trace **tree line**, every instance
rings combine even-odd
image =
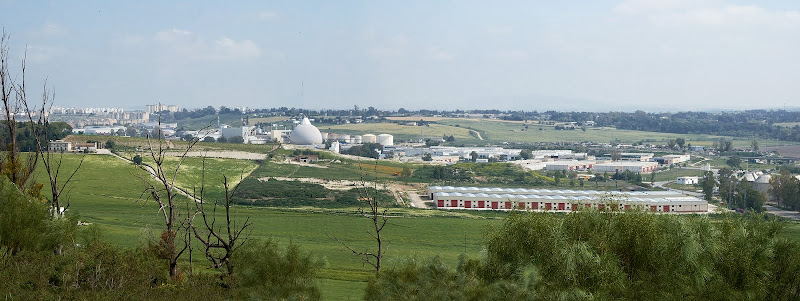
[[[668,215],[631,211],[624,214],[610,214],[586,209],[576,214],[561,215],[546,213],[512,213],[500,227],[486,235],[485,254],[480,259],[462,256],[456,268],[447,265],[438,257],[425,259],[411,258],[386,269],[370,281],[366,290],[365,300],[682,300],[795,300],[800,298],[800,243],[779,238],[784,223],[759,214],[736,215],[728,214],[717,217]]]

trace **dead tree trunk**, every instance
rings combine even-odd
[[[2,162],[2,171],[19,189],[32,195],[36,195],[41,186],[32,187],[29,182],[35,170],[39,156],[22,156],[17,141],[17,128],[16,115],[22,108],[22,104],[26,102],[25,70],[25,58],[22,59],[20,69],[20,82],[15,82],[9,72],[9,65],[8,44],[10,39],[8,34],[4,30],[0,36],[0,89],[2,90],[0,94],[0,101],[2,101],[5,124],[9,135],[6,152]]]
[[[218,269],[225,265],[228,275],[234,274],[234,264],[231,260],[232,254],[248,240],[249,235],[241,236],[250,225],[249,216],[239,228],[231,218],[230,211],[232,194],[226,176],[223,175],[223,184],[225,191],[225,201],[224,205],[225,213],[225,229],[216,226],[216,212],[219,203],[215,201],[210,218],[206,213],[204,205],[204,182],[205,160],[203,160],[203,175],[201,183],[200,202],[196,202],[196,211],[195,216],[199,214],[203,220],[202,231],[196,226],[191,218],[189,224],[195,236],[201,243],[204,246],[206,258],[211,262],[211,268]]]
[[[174,183],[180,168],[187,154],[197,142],[197,139],[190,141],[181,155],[174,170],[165,170],[166,151],[164,137],[159,133],[161,123],[159,117],[157,136],[157,142],[155,146],[151,135],[147,133],[148,151],[153,162],[152,173],[156,179],[154,184],[149,177],[142,177],[145,188],[142,194],[148,194],[159,206],[159,210],[163,215],[165,228],[160,237],[160,241],[154,246],[159,256],[168,261],[170,277],[176,278],[179,274],[178,267],[178,260],[189,245],[185,244],[179,250],[175,241],[179,230],[185,230],[185,220],[178,221],[178,213],[179,207],[176,200],[178,193]],[[150,173],[147,165],[138,165],[145,173]]]
[[[360,199],[364,205],[359,210],[360,215],[367,217],[370,221],[370,228],[367,232],[375,240],[376,246],[374,252],[367,249],[363,251],[358,251],[334,236],[333,238],[354,254],[362,258],[362,262],[373,267],[376,273],[380,272],[382,265],[383,257],[385,254],[388,242],[385,243],[381,233],[388,222],[387,209],[380,207],[380,193],[378,189],[377,172],[377,159],[373,171],[374,177],[372,183],[369,183],[368,178],[362,168],[361,162],[358,168],[362,170],[361,180],[358,189]],[[364,207],[369,207],[366,211]]]
[[[82,156],[76,168],[64,180],[59,176],[61,175],[64,152],[60,151],[57,156],[52,152],[48,145],[50,135],[48,113],[56,94],[49,92],[46,81],[43,88],[41,108],[37,110],[28,105],[27,100],[23,100],[23,106],[27,112],[30,126],[35,140],[36,153],[40,158],[47,174],[50,185],[50,191],[51,195],[50,202],[53,218],[56,219],[62,216],[64,212],[69,206],[69,201],[62,202],[62,194],[67,188],[69,184],[80,168],[87,155]],[[36,120],[34,120],[34,111],[38,115]],[[61,179],[64,183],[59,183]]]

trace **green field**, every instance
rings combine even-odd
[[[397,139],[401,140],[418,139],[423,135],[427,138],[440,138],[446,135],[448,136],[453,135],[456,140],[475,139],[470,134],[468,129],[445,125],[435,124],[430,124],[430,126],[409,126],[392,123],[363,123],[361,124],[325,125],[319,125],[319,130],[323,132],[349,134],[374,134],[376,135],[385,133],[392,134]]]
[[[319,274],[319,283],[325,300],[352,300],[361,299],[366,282],[372,275],[368,267],[363,266],[359,258],[355,257],[332,239],[334,235],[358,249],[363,249],[372,245],[367,232],[368,220],[357,215],[355,208],[332,209],[306,208],[302,209],[283,209],[236,206],[233,213],[236,218],[250,217],[253,224],[251,238],[273,239],[283,246],[291,242],[325,260],[326,264]],[[68,214],[79,215],[81,221],[97,224],[104,232],[103,239],[118,246],[131,247],[141,246],[148,236],[162,231],[161,218],[156,205],[140,195],[144,187],[137,177],[142,171],[130,164],[108,155],[87,155],[69,194],[71,202]],[[455,212],[431,210],[404,209],[392,209],[393,216],[383,234],[389,242],[386,260],[388,265],[408,257],[428,258],[439,255],[447,264],[454,265],[459,255],[464,253],[473,258],[480,258],[483,251],[486,234],[494,227],[499,226],[506,214],[499,212]],[[788,238],[800,238],[800,224],[791,221],[781,235]],[[195,250],[194,270],[204,272],[206,265],[200,250]],[[65,155],[65,171],[74,166],[82,155]],[[216,177],[235,168],[216,168],[208,169],[210,178]],[[195,173],[199,160],[192,159],[185,162],[188,173]],[[218,166],[243,164],[238,160],[219,159]],[[44,172],[37,173],[38,181],[46,183]],[[268,164],[264,169],[278,168],[279,164]],[[190,182],[192,177],[188,177],[181,184]],[[320,177],[329,176],[316,173]]]
[[[664,143],[669,139],[682,138],[693,145],[712,145],[712,140],[720,138],[720,136],[706,135],[696,135],[661,133],[627,130],[620,130],[612,128],[589,128],[585,131],[580,129],[570,130],[555,130],[553,126],[533,124],[529,124],[526,130],[524,124],[498,121],[459,119],[446,119],[438,122],[441,124],[479,129],[486,137],[482,138],[497,142],[610,142],[631,143],[643,141],[650,143]],[[733,141],[742,146],[749,145],[749,140]],[[732,139],[730,136],[725,138]]]
[[[335,125],[319,125],[320,131],[348,134],[375,134],[386,133],[394,135],[396,140],[419,139],[421,130],[426,137],[436,138],[446,135],[454,135],[457,143],[476,144],[511,142],[521,143],[544,142],[591,142],[606,143],[610,142],[627,143],[640,142],[658,144],[665,144],[668,139],[684,138],[688,144],[703,146],[711,146],[713,141],[723,137],[734,141],[734,147],[749,147],[753,138],[744,138],[710,135],[661,133],[609,128],[597,128],[589,127],[584,131],[580,129],[570,130],[555,130],[554,126],[529,123],[503,121],[484,119],[452,118],[438,118],[428,127],[408,126],[391,123],[378,123]],[[479,132],[483,140],[479,140],[475,133],[470,134],[470,129]]]
[[[788,127],[792,127],[800,125],[800,122],[783,122],[781,123],[774,123],[775,126]]]
[[[369,236],[366,232],[369,220],[355,215],[355,208],[335,210],[281,210],[265,208],[236,207],[234,213],[238,218],[250,217],[253,224],[251,237],[264,239],[271,238],[283,245],[293,242],[325,259],[327,265],[320,273],[320,282],[325,300],[337,300],[360,299],[367,280],[371,275],[369,268],[362,266],[360,259],[355,257],[330,237],[334,235],[360,249],[370,246]],[[140,246],[149,233],[157,233],[162,229],[161,218],[155,203],[140,196],[144,187],[136,175],[142,172],[130,164],[107,155],[88,155],[76,178],[69,195],[71,200],[68,214],[78,214],[81,220],[99,225],[104,232],[104,239],[114,244],[127,247]],[[480,256],[485,231],[492,225],[499,223],[503,214],[457,214],[468,218],[442,217],[457,215],[428,211],[397,209],[403,215],[392,218],[383,235],[389,240],[388,262],[411,256],[419,256],[423,258],[440,255],[448,262],[455,263],[459,254],[464,252],[473,257]],[[81,155],[65,155],[65,170],[76,164]],[[204,270],[203,256],[197,251],[195,264],[198,270]],[[38,172],[39,181],[46,183],[44,172]],[[186,166],[196,166],[197,160],[188,161]],[[210,177],[218,177],[222,175],[212,170]]]
[[[100,148],[107,141],[113,141],[119,149],[125,149],[120,152],[126,152],[127,150],[144,149],[148,148],[150,144],[146,138],[137,137],[101,136],[99,135],[71,135],[63,139],[74,143],[83,143],[89,141],[100,141]],[[272,152],[278,144],[243,144],[225,143],[203,142],[197,142],[192,149],[194,151],[237,151],[266,154]],[[165,142],[163,147],[172,151],[178,151],[185,150],[189,143],[188,141],[174,140],[170,140],[169,142]],[[158,147],[157,140],[152,140],[151,142],[154,148]]]
[[[175,181],[176,185],[193,194],[199,194],[203,177],[203,165],[205,164],[205,198],[211,200],[224,200],[224,187],[222,183],[222,175],[227,176],[229,186],[232,190],[242,179],[246,177],[259,166],[254,161],[246,160],[211,158],[205,158],[204,164],[202,158],[194,157],[187,157],[181,165],[180,169]],[[179,161],[179,157],[166,157],[164,167],[165,171],[171,175],[174,171]],[[152,158],[143,155],[143,163],[154,167]]]
[[[672,169],[655,173],[655,181],[659,182],[660,181],[675,181],[677,177],[689,176],[693,176],[702,177],[705,171],[698,169],[690,169],[674,168]],[[650,175],[644,175],[644,180],[648,183],[650,179]]]

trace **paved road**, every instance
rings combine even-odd
[[[769,205],[764,205],[764,206],[768,213],[787,218],[794,220],[800,220],[800,213],[795,211],[790,211],[782,209]]]

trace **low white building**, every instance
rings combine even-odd
[[[57,141],[50,141],[48,144],[48,148],[50,152],[68,152],[72,151],[72,143],[67,141],[59,140],[55,140]]]
[[[664,155],[666,156],[652,158],[651,161],[657,162],[662,165],[668,165],[677,164],[689,161],[692,157],[689,155]]]
[[[625,161],[616,161],[614,162],[598,163],[593,166],[593,171],[596,172],[602,173],[606,172],[611,173],[630,171],[635,173],[639,173],[643,174],[650,173],[658,169],[658,163],[656,162]]]
[[[545,170],[552,171],[550,170],[561,171],[583,171],[592,168],[595,162],[591,161],[569,161],[563,160],[565,161],[555,161],[545,162]]]
[[[613,192],[590,190],[561,190],[539,189],[458,187],[446,186],[429,186],[427,192],[434,202],[434,206],[439,209],[505,210],[556,211],[574,211],[584,208],[589,208],[615,210],[646,210],[654,212],[675,213],[708,212],[708,204],[705,200],[686,196],[676,191]]]
[[[682,185],[694,185],[699,184],[699,177],[683,176],[685,177],[678,177],[676,181],[677,184]]]

